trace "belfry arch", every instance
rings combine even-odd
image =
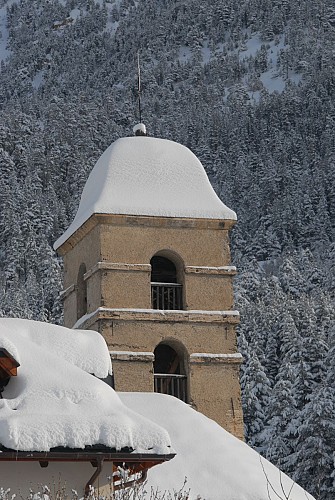
[[[79,268],[77,278],[77,319],[79,319],[87,313],[87,283],[84,277],[87,271],[86,266],[83,262]]]
[[[171,310],[180,310],[184,309],[183,290],[183,266],[180,258],[167,252],[162,251],[155,254],[150,260],[151,270],[151,295],[152,309]]]
[[[186,366],[188,366],[186,349],[179,342],[173,341],[163,341],[157,345],[154,351],[154,388],[155,392],[171,395],[176,397],[184,402],[188,402],[187,375]]]

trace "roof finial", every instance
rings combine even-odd
[[[136,136],[146,136],[147,134],[146,130],[146,126],[142,123],[138,123],[133,127],[133,131]]]

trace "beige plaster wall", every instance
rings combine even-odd
[[[170,227],[162,224],[155,227],[145,226],[135,226],[130,224],[126,226],[120,226],[103,224],[101,228],[101,254],[103,259],[112,262],[141,263],[150,263],[151,257],[161,250],[168,250],[179,255],[185,265],[214,266],[230,265],[229,239],[227,230]]]
[[[189,220],[146,217],[111,216],[102,215],[92,217],[60,250],[65,255],[65,289],[76,283],[79,266],[84,261],[87,271],[86,278],[88,297],[88,312],[93,312],[99,307],[122,309],[151,309],[150,270],[148,266],[153,255],[159,252],[175,262],[179,277],[184,287],[185,309],[203,311],[229,310],[233,309],[233,293],[232,282],[234,271],[212,269],[209,273],[204,269],[194,270],[195,267],[221,268],[230,265],[229,234],[228,229],[231,224],[223,221]],[[207,320],[205,313],[200,321],[189,318],[169,321],[163,316],[145,320],[141,318],[124,320],[121,314],[107,312],[105,317],[83,326],[98,330],[103,334],[110,351],[153,352],[156,346],[163,341],[180,347],[186,361],[186,371],[189,376],[190,396],[198,410],[212,418],[239,437],[243,437],[243,424],[238,373],[238,360],[222,363],[209,362],[189,363],[189,357],[192,353],[233,354],[237,352],[235,327],[236,319]],[[133,359],[114,359],[113,364],[117,391],[153,391],[153,361]],[[77,318],[71,309],[76,309],[75,290],[65,298],[65,324],[72,327]]]
[[[228,310],[232,308],[232,277],[191,273],[184,274],[184,266],[207,266],[218,267],[230,265],[229,237],[227,229],[223,229],[220,222],[211,221],[173,220],[175,219],[105,216],[99,225],[92,220],[87,225],[87,232],[82,229],[82,234],[73,239],[73,247],[68,242],[62,250],[64,254],[64,289],[77,284],[78,271],[81,263],[86,264],[87,306],[87,313],[95,311],[98,307],[121,308],[151,308],[150,271],[136,270],[99,269],[92,272],[98,263],[135,264],[149,265],[151,257],[158,252],[162,252],[175,261],[180,279],[184,287],[184,309],[215,310]],[[65,325],[71,327],[77,322],[76,301],[72,296],[66,298],[64,302]],[[71,295],[77,295],[74,289]]]
[[[210,418],[214,419],[217,423],[242,440],[244,435],[239,376],[239,366],[231,363],[217,363],[210,362],[190,363],[190,394],[193,402],[196,409]]]
[[[200,362],[189,362],[189,356],[193,353],[233,354],[237,353],[235,325],[227,323],[210,323],[155,321],[116,321],[102,320],[100,324],[100,330],[106,340],[110,350],[131,351],[146,351],[154,352],[155,347],[162,341],[167,342],[177,350],[179,345],[184,352],[186,364],[186,373],[188,377],[190,402],[194,404],[197,410],[214,420],[238,437],[243,439],[243,419],[241,403],[239,376],[239,359],[229,358],[218,363],[208,360]],[[152,362],[142,363],[130,360],[121,362],[113,361],[113,367],[115,374],[115,386],[117,391],[153,391],[153,367]]]
[[[100,307],[117,308],[152,309],[151,294],[150,273],[146,271],[97,270],[86,279],[87,289],[87,312],[91,313]],[[184,278],[183,295],[184,310],[230,311],[233,307],[233,297],[232,276],[196,274],[186,274]],[[77,320],[76,289],[64,301],[64,320],[66,326],[72,327]]]
[[[99,270],[87,279],[88,291],[88,312],[94,311],[97,307],[102,306],[110,308],[140,308],[149,309],[152,307],[151,298],[150,272],[144,271],[135,271]],[[184,281],[184,309],[197,310],[231,310],[233,306],[232,276],[186,274]]]
[[[206,352],[211,353],[234,353],[237,351],[236,344],[236,336],[233,325],[221,323],[209,323],[171,322],[157,321],[153,322],[147,321],[113,321],[105,320],[95,324],[90,328],[97,329],[103,334],[110,351],[145,351],[154,352],[155,347],[164,340],[173,340],[182,343],[188,353]]]
[[[93,265],[101,259],[100,246],[100,226],[96,225],[91,231],[63,256],[64,262],[64,289],[77,282],[78,271],[81,263],[85,264],[88,271]]]
[[[103,306],[102,293],[102,284],[101,279],[98,273],[92,275],[89,279],[84,279],[87,287],[87,313],[90,313],[94,311],[99,307]]]
[[[77,298],[75,290],[69,294],[64,300],[63,302],[64,306],[64,325],[67,327],[71,327],[76,323],[77,319]]]
[[[151,295],[150,272],[144,271],[126,271],[108,270],[108,271],[99,271],[99,277],[101,280],[101,305],[110,308],[151,308]],[[93,277],[88,279],[88,283]]]
[[[112,357],[113,372],[116,390],[120,392],[153,392],[154,388],[153,377],[153,361],[133,361],[135,360],[121,361]]]
[[[233,306],[233,297],[232,276],[188,274],[185,277],[185,309],[194,310],[231,310]]]

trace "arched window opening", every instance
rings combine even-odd
[[[180,310],[183,308],[182,301],[182,285],[178,283],[176,266],[172,261],[162,256],[157,255],[151,258],[151,283],[152,305],[152,309],[169,310]]]
[[[157,346],[154,352],[155,359],[154,360],[154,388],[155,392],[171,395],[187,403],[187,378],[185,373],[183,360],[173,348],[169,345],[162,343]]]
[[[79,319],[87,313],[87,284],[85,279],[84,281],[84,276],[86,272],[86,268],[85,264],[81,264],[79,268],[77,280],[77,319]]]

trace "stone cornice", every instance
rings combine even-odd
[[[238,274],[235,266],[224,266],[218,267],[196,266],[185,266],[185,274],[189,274],[210,275],[220,275],[220,276],[224,275],[229,275],[229,276]]]
[[[84,280],[88,279],[98,271],[107,270],[117,271],[138,272],[142,272],[151,273],[151,265],[147,264],[133,263],[134,264],[121,263],[117,263],[105,261],[100,261],[85,273]],[[233,276],[237,274],[236,266],[206,267],[208,266],[185,266],[184,270],[185,274],[208,275]],[[60,292],[60,297],[63,301],[72,293],[76,290],[76,285],[72,284],[64,290]]]
[[[84,280],[88,279],[98,271],[107,270],[119,271],[136,272],[142,272],[151,273],[151,264],[143,264],[137,263],[133,264],[121,263],[116,263],[104,261],[100,261],[85,273]],[[185,266],[184,270],[186,274],[209,275],[232,276],[236,275],[237,271],[235,266],[208,267],[206,266]],[[77,285],[73,284],[60,292],[60,296],[61,300],[65,300],[69,295],[75,291]]]
[[[123,215],[113,214],[93,214],[90,218],[83,223],[81,227],[76,230],[57,250],[58,254],[63,256],[70,250],[93,229],[96,225],[100,224],[116,226],[134,226],[168,228],[191,228],[200,229],[227,230],[231,229],[236,222],[235,220],[206,219],[170,217],[148,216]]]
[[[194,353],[190,355],[190,363],[195,364],[241,364],[243,361],[243,356],[239,353]],[[110,354],[112,361],[125,361],[148,362],[153,362],[155,357],[153,352],[148,352],[119,351],[110,351]]]
[[[223,311],[179,310],[171,310],[141,309],[119,309],[105,308],[101,307],[79,319],[73,328],[86,329],[90,327],[96,322],[100,320],[121,321],[142,321],[174,323],[190,323],[188,322],[200,323],[239,324],[239,315],[238,311]]]
[[[65,300],[68,296],[76,290],[76,285],[74,284],[72,284],[64,290],[60,292],[59,296],[61,300]]]
[[[79,243],[98,223],[98,221],[95,215],[93,215],[79,228],[59,247],[56,250],[59,256],[63,256],[67,253]]]
[[[195,353],[190,355],[190,363],[193,364],[241,364],[243,361],[243,356],[239,353],[215,354],[217,353]]]
[[[115,263],[104,261],[101,262],[99,262],[86,272],[84,276],[84,280],[89,279],[92,275],[101,270],[127,271],[136,272],[136,271],[145,272],[151,272],[151,264],[133,264],[119,263]]]
[[[153,362],[155,357],[153,353],[151,352],[134,352],[128,351],[130,352],[124,351],[110,351],[110,354],[112,362],[118,361],[147,362]]]

